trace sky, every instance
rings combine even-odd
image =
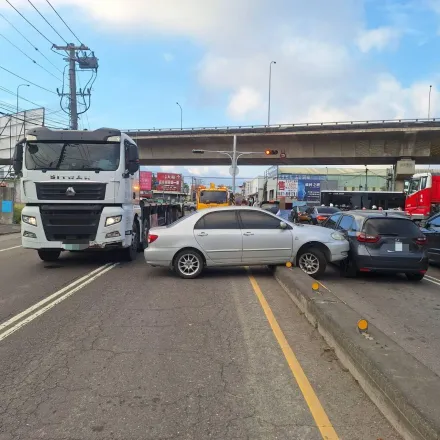
[[[429,88],[432,84],[430,117],[440,117],[440,0],[86,0],[50,0],[52,5],[83,43],[92,49],[99,60],[98,75],[93,85],[90,110],[81,117],[80,127],[93,128],[104,126],[125,129],[180,128],[180,109],[176,102],[183,108],[183,127],[267,124],[269,67],[272,60],[271,123],[322,122],[381,119],[424,118],[428,116]],[[51,51],[51,43],[78,42],[45,0],[9,0],[47,39],[37,32],[4,0],[0,0],[0,67],[20,75],[24,81],[0,68],[0,112],[15,107],[17,85],[31,81],[34,85],[20,88],[20,96],[46,108],[53,124],[65,124],[68,116],[59,111],[59,99],[55,89],[63,90],[64,57]],[[186,175],[228,176],[228,167],[166,167],[168,171],[182,172]],[[242,167],[239,177],[251,177],[262,173],[263,167]],[[90,78],[90,72],[79,72],[79,86],[83,87]],[[36,107],[23,99],[20,108]],[[55,28],[59,35],[46,23],[36,10]],[[17,28],[29,41],[24,39],[11,25]]]

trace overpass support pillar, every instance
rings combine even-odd
[[[415,173],[415,161],[409,158],[403,158],[398,160],[394,168],[394,191],[404,191],[405,181],[410,179]]]

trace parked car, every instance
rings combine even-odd
[[[438,213],[427,219],[424,225],[421,229],[422,233],[426,236],[427,240],[426,252],[430,261],[440,263],[440,213]]]
[[[328,229],[340,232],[347,238],[350,244],[349,258],[341,263],[341,272],[343,276],[353,277],[359,272],[374,272],[405,273],[408,279],[412,281],[421,281],[428,268],[428,260],[425,248],[427,239],[420,230],[411,220],[399,215],[391,215],[377,211],[348,211],[333,214],[322,226]]]
[[[191,202],[185,202],[183,206],[186,211],[195,211],[196,209],[196,204],[197,203],[189,201]]]
[[[340,209],[334,207],[320,206],[311,206],[306,209],[304,215],[300,217],[300,221],[315,225],[321,224],[329,218],[333,213],[341,212]]]
[[[279,201],[262,201],[260,205],[261,209],[272,213],[275,214],[278,212],[279,208]]]
[[[304,225],[295,225],[259,208],[231,206],[200,211],[181,219],[166,227],[158,227],[150,229],[148,237],[149,244],[144,253],[147,264],[154,266],[172,267],[181,278],[196,278],[208,266],[279,265],[291,261],[309,275],[318,276],[324,272],[328,262],[340,261],[347,257],[349,244],[342,234],[319,227]]]
[[[277,210],[279,211],[275,214],[279,217],[284,220],[289,222],[293,222],[294,221],[293,217],[293,213],[291,209],[285,209],[281,210]]]

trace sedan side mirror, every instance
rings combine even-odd
[[[280,224],[280,229],[285,230],[287,228],[287,224],[285,222],[281,221]]]

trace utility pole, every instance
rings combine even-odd
[[[88,56],[84,54],[85,51],[91,51],[88,47],[83,44],[79,46],[72,43],[64,46],[53,45],[53,49],[60,50],[67,52],[68,56],[69,57],[64,60],[69,62],[69,93],[60,92],[56,89],[60,97],[69,96],[69,102],[70,128],[72,130],[78,130],[78,113],[77,96],[90,96],[90,88],[86,91],[80,91],[78,95],[76,84],[76,64],[78,63],[80,69],[97,71],[98,65],[98,60],[92,51],[92,56]],[[84,55],[85,56],[79,57],[77,51],[82,51]]]

